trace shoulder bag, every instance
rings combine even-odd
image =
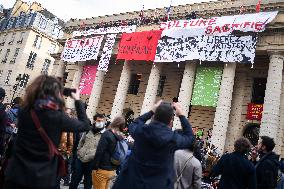
[[[49,150],[49,157],[50,159],[55,156],[57,157],[58,161],[58,167],[57,172],[58,176],[59,176],[63,177],[67,175],[67,167],[66,162],[63,157],[59,152],[57,148],[48,136],[44,129],[42,128],[39,120],[37,115],[36,114],[34,110],[31,110],[31,116],[35,125],[37,130],[42,138],[48,146]]]

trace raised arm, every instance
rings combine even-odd
[[[145,124],[147,120],[151,119],[151,118],[154,114],[154,113],[159,105],[161,104],[162,100],[161,100],[157,102],[148,113],[146,113],[135,119],[132,124],[130,124],[129,128],[129,132],[131,136],[135,139],[135,132],[137,128],[137,127],[141,126],[141,127]]]
[[[91,128],[90,122],[86,115],[85,108],[82,102],[78,100],[75,101],[75,106],[78,117],[78,119],[70,118],[66,113],[62,112],[61,125],[60,123],[62,132],[63,131],[70,132],[80,132],[89,131]]]
[[[151,111],[149,112],[148,112],[135,119],[130,125],[129,128],[129,132],[131,136],[134,136],[135,134],[135,130],[138,128],[136,127],[143,126],[146,122],[146,121],[150,119],[154,114],[154,113],[155,112]]]
[[[195,138],[193,133],[192,128],[189,122],[186,117],[185,117],[180,104],[178,103],[174,103],[174,106],[176,110],[176,115],[179,117],[183,131],[183,132],[179,134],[180,133],[175,133],[175,137],[176,147],[178,149],[184,148],[188,148],[193,142]]]

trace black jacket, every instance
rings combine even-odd
[[[111,163],[111,157],[115,150],[117,142],[117,138],[111,130],[106,130],[101,136],[100,140],[99,141],[94,159],[94,168],[95,170],[100,169],[111,171],[116,169],[116,166]]]
[[[4,149],[4,140],[5,130],[8,123],[8,117],[6,112],[5,111],[6,108],[5,107],[3,104],[4,103],[0,103],[0,155],[3,155]]]
[[[223,189],[256,189],[256,174],[254,166],[247,158],[245,155],[236,152],[232,152],[234,153],[223,155],[221,158],[213,169],[213,171],[212,176],[216,176],[221,175],[220,187],[218,188]]]
[[[16,184],[32,188],[35,188],[39,189],[43,187],[45,188],[57,186],[57,170],[58,162],[56,157],[49,159],[49,153],[48,146],[44,141],[36,129],[36,127],[31,117],[30,110],[24,109],[19,111],[18,118],[18,135],[16,139],[11,160],[8,165],[6,172],[6,179]],[[91,129],[85,110],[83,103],[80,101],[75,101],[75,105],[78,117],[78,119],[73,119],[63,112],[54,110],[42,110],[36,112],[42,126],[49,137],[58,148],[62,132],[76,132],[87,131]]]
[[[123,167],[113,188],[114,189],[174,189],[174,168],[173,164],[174,160],[174,152],[178,149],[187,148],[192,144],[194,137],[191,126],[188,121],[184,116],[180,116],[181,123],[183,128],[183,133],[180,134],[171,130],[166,124],[156,121],[152,121],[149,125],[145,124],[147,120],[151,118],[154,112],[149,112],[134,120],[134,121],[129,127],[129,131],[134,140],[135,140],[133,149],[128,160]]]
[[[278,172],[280,164],[279,160],[279,156],[274,153],[275,152],[271,152],[266,154],[257,162],[255,168],[256,166],[257,184],[257,189],[275,189],[277,185],[277,180]]]

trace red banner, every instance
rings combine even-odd
[[[126,33],[122,34],[122,37],[120,42],[119,47],[117,58],[117,59],[134,60],[139,60],[154,61],[158,42],[159,38],[160,39],[162,31],[160,30],[154,30],[150,31],[147,31],[130,33]]]
[[[247,119],[250,120],[258,120],[260,121],[262,117],[263,108],[263,104],[258,104],[250,103],[248,104],[247,115]]]
[[[95,79],[96,78],[97,66],[84,66],[83,69],[83,73],[81,77],[80,85],[79,86],[80,94],[85,95],[90,95],[92,90]]]

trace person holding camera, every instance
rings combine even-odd
[[[78,119],[71,118],[64,112],[65,108],[63,96],[63,87],[60,81],[53,77],[45,75],[42,75],[38,77],[27,87],[22,109],[18,112],[18,135],[14,147],[12,156],[6,171],[6,177],[5,188],[8,189],[27,188],[48,189],[56,188],[58,179],[64,172],[63,168],[62,157],[57,150],[63,132],[83,132],[91,129],[83,104],[80,100],[80,95],[78,90],[74,91],[69,94],[75,101],[75,106],[78,118]]]
[[[133,122],[129,127],[129,132],[135,141],[134,146],[128,160],[124,165],[112,189],[134,189],[154,188],[173,189],[175,181],[174,178],[174,152],[179,149],[189,148],[192,144],[195,138],[190,124],[184,114],[180,104],[178,103],[168,103],[160,101],[148,112],[142,115],[133,121]],[[175,113],[179,118],[183,129],[181,134],[173,131],[172,130],[173,120]],[[148,124],[145,123],[153,117],[152,121]]]

